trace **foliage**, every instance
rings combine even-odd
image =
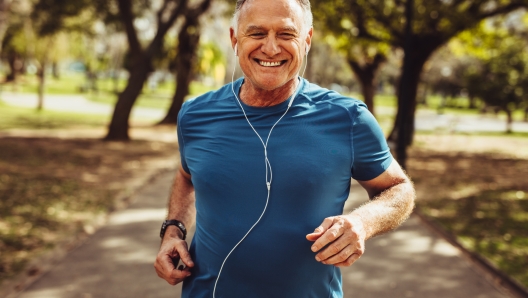
[[[465,86],[470,94],[480,98],[489,106],[495,106],[509,113],[522,104],[528,105],[528,43],[526,38],[528,34],[528,28],[524,27],[522,32],[502,27],[496,28],[484,23],[478,28],[478,32],[471,39],[466,35],[461,36],[460,43],[468,49],[467,51],[475,57],[474,62],[465,72]],[[483,46],[489,50],[482,50]],[[482,84],[483,79],[486,83]],[[476,32],[468,32],[468,34]]]
[[[428,82],[434,91],[445,96],[455,97],[464,94],[468,96],[471,104],[478,98],[488,106],[505,111],[508,116],[508,122],[512,121],[512,112],[519,108],[528,107],[528,59],[527,49],[528,23],[521,20],[528,20],[528,14],[522,10],[507,17],[500,17],[484,21],[474,29],[461,33],[441,51],[433,61],[436,61],[426,76]]]
[[[347,28],[356,37],[389,44],[394,47],[403,48],[407,42],[410,50],[405,54],[410,59],[405,59],[402,69],[406,70],[405,75],[400,81],[405,82],[405,88],[398,89],[398,111],[389,140],[398,144],[398,159],[405,168],[405,150],[401,150],[412,143],[414,133],[418,86],[424,65],[433,53],[453,37],[459,33],[475,26],[482,20],[497,15],[502,15],[528,5],[528,0],[479,0],[469,1],[465,0],[437,1],[418,0],[414,1],[411,34],[406,38],[405,27],[407,21],[405,7],[408,1],[386,0],[366,0],[350,1],[341,0],[333,2],[326,8],[326,12],[334,23],[334,27],[340,27]],[[317,6],[324,8],[325,0],[313,0],[321,6]]]

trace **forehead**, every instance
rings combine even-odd
[[[266,28],[276,26],[294,27],[299,31],[301,31],[303,22],[303,11],[299,3],[295,0],[249,0],[241,7],[239,15],[239,21],[238,25],[240,29],[244,30],[245,28],[257,26]]]

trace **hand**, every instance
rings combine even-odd
[[[187,277],[191,275],[190,268],[194,266],[194,264],[188,250],[187,243],[179,238],[166,235],[162,243],[155,262],[154,266],[159,277],[166,280],[170,285],[175,285],[183,281]],[[180,259],[180,257],[185,266],[185,267],[176,268]]]
[[[310,241],[315,241],[311,248],[312,252],[318,252],[316,256],[316,260],[324,264],[333,265],[339,267],[349,266],[359,259],[364,252],[366,233],[362,222],[359,217],[352,215],[328,217],[323,222],[314,232],[305,237]]]

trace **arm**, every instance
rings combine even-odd
[[[356,209],[351,214],[326,218],[320,226],[312,233],[307,235],[307,239],[314,242],[311,248],[313,252],[317,252],[316,259],[325,264],[340,266],[350,266],[364,253],[364,242],[368,239],[398,227],[410,214],[414,206],[414,187],[395,159],[386,171],[374,179],[367,181],[359,181],[360,185],[365,188],[370,198],[369,202]]]
[[[169,284],[174,285],[182,281],[191,274],[189,267],[193,267],[194,264],[188,251],[187,242],[181,239],[183,236],[180,230],[175,226],[169,226],[167,229],[161,244],[154,266],[159,277],[165,279]],[[182,222],[186,227],[190,227],[194,222],[196,210],[195,209],[195,198],[194,187],[191,180],[191,176],[180,167],[176,174],[173,185],[169,202],[168,219],[176,219]],[[177,261],[180,257],[186,267],[180,270],[176,268],[178,261],[173,262],[173,259]]]

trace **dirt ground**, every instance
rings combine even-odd
[[[73,245],[76,239],[93,233],[104,221],[108,212],[126,206],[131,193],[147,176],[163,169],[174,168],[177,162],[177,145],[174,141],[141,140],[126,142],[104,142],[97,138],[87,138],[5,137],[0,139],[0,252],[0,280],[13,277],[24,268],[25,264],[35,256],[59,244],[69,242]]]
[[[409,151],[408,172],[416,184],[417,192],[417,200],[431,200],[445,198],[456,199],[471,196],[486,190],[511,189],[528,192],[528,138],[514,137],[457,135],[418,135],[415,140],[415,145]]]

